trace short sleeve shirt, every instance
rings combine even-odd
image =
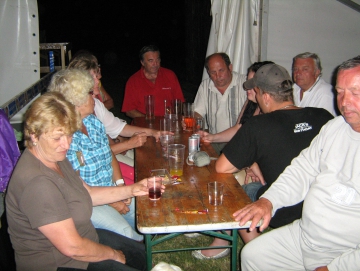
[[[201,115],[205,119],[206,125],[210,133],[219,133],[235,125],[237,122],[241,110],[247,99],[247,95],[243,88],[243,84],[246,80],[246,75],[239,75],[233,71],[232,76],[232,80],[230,84],[223,94],[220,93],[210,78],[203,80],[198,90],[194,103],[194,110]]]
[[[89,137],[80,131],[74,133],[72,142],[68,151],[67,156],[75,171],[79,171],[80,175],[88,185],[92,186],[112,186],[112,179],[113,171],[111,161],[112,163],[112,156],[111,151],[104,127],[100,120],[93,115],[90,115],[83,119],[83,123],[87,130]]]
[[[267,185],[262,187],[259,191],[258,196],[265,192],[290,163],[292,159],[299,155],[302,150],[309,146],[312,140],[319,132],[323,125],[333,118],[331,114],[324,109],[307,107],[299,110],[279,110],[269,113],[252,117],[242,126],[228,144],[223,148],[223,153],[232,165],[239,169],[250,166],[256,161],[259,166]],[[283,217],[279,211],[272,220],[273,226],[281,226],[291,222],[301,216],[301,206],[298,206],[296,213],[290,211]]]
[[[137,110],[144,114],[146,113],[145,108],[145,101],[144,99],[145,95],[154,95],[155,102],[154,111],[155,116],[164,116],[165,110],[165,105],[164,100],[168,100],[179,99],[184,102],[183,94],[178,80],[174,72],[166,68],[160,67],[155,83],[153,83],[145,77],[143,68],[130,77],[126,84],[125,90],[125,94],[122,108],[122,112],[125,112],[133,110]]]
[[[90,195],[84,187],[80,177],[75,173],[67,159],[57,163],[65,177],[63,177],[47,167],[38,160],[31,152],[26,149],[20,158],[11,178],[7,192],[6,201],[7,218],[9,226],[9,232],[12,244],[15,251],[15,255],[17,270],[38,271],[56,271],[58,267],[69,267],[87,269],[88,263],[75,260],[62,254],[53,245],[38,229],[39,227],[67,219],[72,218],[79,235],[96,242],[98,241],[98,237],[90,219],[92,212],[92,203]]]

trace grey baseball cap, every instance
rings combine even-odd
[[[293,83],[289,74],[285,68],[279,65],[275,64],[268,64],[259,68],[252,79],[245,81],[243,85],[245,89],[252,89],[255,87],[257,87],[264,91],[269,92],[284,92],[292,89]]]

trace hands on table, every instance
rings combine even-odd
[[[261,231],[265,230],[269,224],[270,220],[271,220],[272,208],[272,203],[268,200],[265,198],[261,198],[257,201],[252,203],[237,211],[233,214],[235,221],[239,221],[239,225],[242,226],[246,224],[247,222],[251,220],[251,224],[249,228],[249,231],[253,231],[257,226],[258,223],[262,220],[263,220],[263,222],[259,229]]]

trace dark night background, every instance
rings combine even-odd
[[[94,0],[64,0],[58,1],[38,0],[40,37],[40,42],[71,42],[73,56],[79,49],[87,49],[97,56],[102,69],[102,83],[109,94],[114,98],[115,108],[111,111],[118,116],[123,117],[119,112],[121,108],[125,84],[128,78],[140,68],[138,53],[143,46],[149,44],[155,44],[159,46],[162,60],[161,65],[174,71],[178,77],[186,100],[192,102],[201,80],[212,18],[210,12],[211,0],[135,0],[131,1],[109,0],[104,1]]]

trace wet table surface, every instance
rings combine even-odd
[[[208,166],[202,167],[190,166],[184,163],[184,169],[180,184],[166,185],[166,189],[159,200],[155,201],[151,201],[147,196],[137,197],[136,202],[137,226],[139,231],[144,234],[166,233],[173,232],[188,232],[223,229],[236,229],[240,228],[239,223],[234,221],[232,214],[246,205],[251,202],[246,194],[232,174],[216,173],[214,165],[216,161],[212,160]],[[162,151],[160,142],[156,142],[154,137],[149,137],[144,146],[135,149],[135,181],[144,179],[150,176],[150,170],[155,169],[169,169],[167,159],[162,156]],[[213,206],[209,204],[207,189],[207,183],[216,181],[224,184],[224,191],[223,204],[219,206]],[[185,158],[188,154],[188,138],[193,133],[184,131],[180,131],[179,133],[175,133],[175,143],[185,145]],[[151,121],[140,118],[134,118],[134,125],[144,127],[148,127],[158,129],[159,117]],[[211,144],[201,143],[200,150],[208,153],[210,157],[218,157]],[[194,214],[182,213],[176,210],[186,211],[195,210],[204,210],[208,209],[208,214]],[[250,224],[246,224],[243,228],[248,228]]]

